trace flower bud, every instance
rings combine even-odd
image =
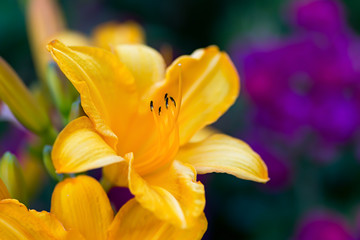
[[[35,133],[40,134],[45,132],[49,129],[50,121],[45,110],[42,106],[37,103],[34,97],[24,84],[19,77],[11,67],[0,57],[0,99],[6,103],[16,118],[21,123],[27,128]]]
[[[14,155],[9,152],[6,152],[3,156],[0,161],[0,177],[4,183],[7,187],[11,197],[17,199],[21,202],[25,203],[27,201],[26,190],[25,182],[23,173],[20,165],[17,159]]]

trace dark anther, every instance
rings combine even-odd
[[[166,109],[168,109],[168,104],[169,98],[167,98],[166,97],[165,102]]]
[[[161,112],[161,107],[160,105],[158,112],[159,116]]]
[[[170,97],[170,99],[174,104],[175,108],[176,107],[176,103],[173,97]]]
[[[153,111],[153,101],[150,101],[150,110]]]
[[[168,97],[168,93],[166,93],[164,97],[165,101]]]

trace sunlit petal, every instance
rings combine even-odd
[[[126,118],[122,120],[122,125],[118,122],[122,117],[131,115],[136,107],[137,102],[136,89],[133,76],[114,54],[103,49],[90,47],[67,47],[60,42],[55,40],[48,44],[48,49],[56,62],[81,95],[81,103],[84,110],[94,124],[96,130],[102,134],[107,142],[115,149],[117,141],[117,133],[123,132],[132,118]]]
[[[147,89],[154,84],[163,80],[165,73],[165,64],[164,60],[160,54],[155,50],[147,46],[138,44],[138,45],[130,44],[132,45],[119,45],[114,49],[116,54],[119,58],[122,63],[124,63],[131,72],[135,79],[138,89],[142,95],[145,89]]]
[[[81,233],[87,240],[93,240],[106,239],[107,230],[113,219],[113,212],[108,197],[99,183],[93,178],[86,176],[79,176],[75,178],[69,178],[58,184],[55,189],[52,197],[51,206],[51,212],[62,222],[66,229],[75,229]]]
[[[164,239],[179,240],[189,239],[194,240],[201,239],[207,228],[207,221],[203,213],[196,220],[194,225],[190,228],[184,229],[178,228],[165,221],[161,221],[154,216],[153,213],[141,207],[142,206],[133,199],[126,203],[120,210],[116,216],[109,230],[109,240],[121,239],[132,240],[136,240],[140,239],[145,240],[160,240]]]
[[[236,70],[227,54],[219,51],[217,47],[213,46],[195,51],[191,56],[183,56],[175,60],[173,64],[168,69],[166,75],[167,81],[172,82],[181,77],[182,95],[181,109],[179,117],[179,121],[180,145],[184,144],[199,130],[205,126],[214,122],[233,104],[239,93],[239,78]]]
[[[68,232],[56,218],[54,215],[46,212],[37,212],[33,210],[28,210],[24,205],[13,199],[8,199],[0,201],[0,239],[13,240],[46,240],[50,239],[63,240],[83,239],[81,235],[77,232],[72,230]]]
[[[181,147],[176,158],[177,159],[190,164],[195,168],[198,173],[202,174],[214,172],[221,172],[231,174],[239,178],[260,182],[265,182],[269,181],[267,168],[261,157],[252,150],[249,145],[242,141],[223,134],[215,134],[200,142],[193,143],[189,143]]]
[[[189,142],[193,143],[194,142],[198,142],[203,140],[211,136],[212,135],[220,133],[220,131],[214,128],[207,126],[209,127],[205,127],[196,132],[189,141]]]
[[[100,167],[117,162],[123,161],[123,158],[117,155],[116,153],[104,140],[96,131],[92,123],[88,118],[84,116],[74,120],[68,124],[62,132],[58,136],[55,142],[52,152],[52,158],[54,166],[58,173],[66,173],[79,172]]]

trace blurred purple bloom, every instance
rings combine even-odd
[[[240,69],[243,74],[246,92],[254,105],[255,112],[253,121],[257,124],[282,134],[286,144],[294,145],[299,143],[299,137],[306,141],[309,132],[321,142],[317,145],[328,146],[332,144],[342,144],[349,141],[355,137],[360,121],[359,111],[360,107],[360,42],[345,25],[343,10],[338,2],[330,0],[302,0],[294,3],[293,8],[296,23],[302,30],[296,33],[291,37],[275,44],[265,44],[261,47],[252,48],[246,52],[238,52],[238,57],[242,58]]]
[[[131,193],[129,189],[124,187],[112,187],[108,193],[108,196],[116,211],[117,211],[128,201],[134,197]]]
[[[308,30],[321,31],[329,33],[334,32],[338,32],[344,29],[344,17],[343,10],[338,2],[333,0],[315,0],[317,1],[310,0],[296,1],[293,7],[295,11],[294,13],[295,19],[295,24]]]
[[[298,230],[298,233],[295,240],[355,240],[355,238],[349,230],[347,225],[345,221],[339,216],[327,212],[325,213],[313,213],[306,217],[303,221]]]
[[[4,121],[4,122],[8,123],[3,125],[6,125],[7,127],[0,136],[0,155],[1,157],[7,150],[18,155],[26,144],[26,140],[27,142],[32,136],[16,119],[11,112],[7,105],[1,102],[0,103],[0,121]]]

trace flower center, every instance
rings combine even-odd
[[[174,159],[179,147],[179,135],[178,118],[181,106],[182,93],[181,86],[181,77],[172,81],[165,81],[153,86],[144,97],[139,99],[141,103],[133,115],[129,116],[130,122],[126,129],[131,130],[132,134],[123,135],[120,139],[117,148],[118,154],[122,155],[130,152],[134,152],[134,158],[133,165],[137,172],[142,175],[149,174],[170,165]]]
[[[141,160],[136,161],[136,152],[135,157],[134,166],[139,173],[145,174],[165,166],[173,160],[178,150],[179,144],[178,126],[177,121],[179,113],[179,107],[177,107],[177,103],[174,97],[169,95],[168,93],[165,93],[160,101],[151,100],[149,104],[149,110],[152,115],[154,127],[153,140],[147,151],[141,154]]]

